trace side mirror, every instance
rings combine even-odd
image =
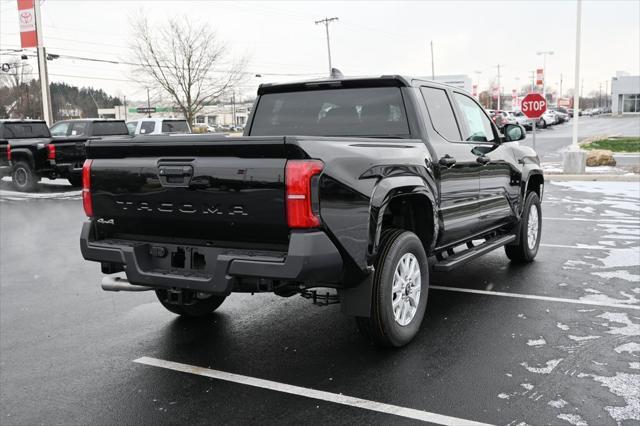
[[[505,136],[505,141],[517,141],[525,139],[526,133],[525,129],[521,125],[517,124],[509,124],[505,126],[503,131]]]

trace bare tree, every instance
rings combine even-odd
[[[144,14],[138,14],[142,17],[132,20],[133,38],[131,45],[137,66],[134,77],[148,87],[161,87],[180,108],[188,122],[193,124],[196,114],[202,110],[204,106],[212,103],[240,82],[245,73],[246,58],[235,62],[231,60],[227,45],[219,39],[215,31],[207,24],[190,22],[186,17],[170,19],[166,24],[156,28],[152,27]]]
[[[0,103],[6,107],[6,115],[11,116],[15,115],[21,117],[33,112],[30,107],[31,103],[31,94],[29,88],[32,73],[32,69],[28,62],[22,60],[18,57],[7,57],[2,59],[3,69],[0,73],[0,87],[6,88],[0,97]]]

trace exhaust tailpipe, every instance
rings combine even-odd
[[[151,287],[131,284],[127,279],[121,276],[107,276],[103,277],[101,286],[104,291],[112,291],[116,292],[121,291],[128,291],[132,292],[153,290],[153,288]]]

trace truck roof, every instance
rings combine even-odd
[[[324,78],[308,80],[280,83],[264,83],[259,86],[258,91],[258,95],[281,92],[320,89],[324,89],[334,87],[343,87],[347,88],[352,87],[378,87],[382,86],[393,87],[416,87],[426,83],[430,86],[456,88],[454,89],[461,90],[457,87],[429,80],[407,76],[397,75],[382,75],[380,76],[341,77],[337,78]]]

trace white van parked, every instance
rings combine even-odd
[[[165,134],[176,133],[187,134],[192,133],[189,125],[185,119],[169,118],[145,118],[133,121],[130,121],[126,123],[128,130],[131,135]]]

